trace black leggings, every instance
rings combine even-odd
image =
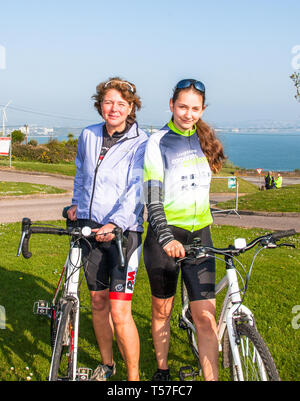
[[[149,224],[146,238],[144,244],[144,260],[150,283],[151,291],[152,295],[158,298],[164,299],[169,298],[175,295],[180,267],[176,265],[174,258],[169,257],[158,243],[154,232]],[[198,264],[192,264],[186,260],[181,263],[181,268],[184,281],[186,285],[190,301],[211,299],[215,298],[215,261],[214,257],[209,257],[201,259]],[[192,232],[173,226],[169,226],[171,229],[175,239],[185,245],[190,244],[194,238],[199,237],[203,245],[212,246],[210,228],[206,227],[198,231]]]

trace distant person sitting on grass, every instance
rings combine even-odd
[[[278,172],[277,177],[275,181],[275,187],[277,188],[281,188],[282,186],[282,177],[280,173],[279,174]]]
[[[271,189],[275,187],[275,183],[274,178],[271,171],[269,171],[267,175],[265,177],[265,188],[268,189],[266,190]]]

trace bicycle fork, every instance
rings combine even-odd
[[[220,292],[228,282],[228,289],[221,314],[218,327],[219,339],[219,343],[220,345],[226,326],[227,330],[234,364],[235,365],[237,374],[240,380],[244,381],[243,372],[241,367],[241,363],[239,347],[241,341],[236,329],[236,323],[240,320],[246,320],[250,325],[254,326],[254,320],[252,312],[245,306],[241,304],[241,298],[237,275],[232,259],[229,257],[226,258],[226,277],[221,282],[219,288],[216,288],[216,293]]]
[[[72,340],[73,355],[72,362],[72,380],[75,381],[77,376],[77,364],[78,348],[79,326],[79,321],[80,301],[78,293],[79,278],[81,262],[81,248],[73,246],[71,249],[67,266],[66,279],[65,298],[71,298],[74,302],[74,307],[73,311],[75,315],[74,322],[74,336]]]
[[[57,302],[62,303],[73,302],[71,313],[73,317],[72,322],[69,320],[66,325],[65,331],[63,335],[63,345],[68,347],[69,350],[68,355],[70,365],[68,370],[72,372],[71,380],[74,381],[77,379],[77,366],[78,344],[79,321],[80,301],[78,293],[79,278],[81,262],[81,249],[75,246],[71,246],[71,249],[65,264],[65,281],[62,293],[62,298]],[[52,377],[51,371],[52,372],[54,360],[54,353],[51,358],[50,373],[49,378]],[[61,323],[61,318],[60,316],[59,325],[56,334],[57,337],[59,331],[59,327]],[[67,317],[70,319],[71,315]],[[72,323],[73,327],[70,327]],[[55,299],[57,294],[56,292]],[[61,282],[62,277],[60,279]]]

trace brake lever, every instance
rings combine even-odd
[[[123,252],[122,243],[122,238],[123,236],[121,228],[117,227],[114,230],[115,235],[115,239],[117,247],[119,252],[120,260],[120,264],[121,268],[124,268],[125,266],[125,260]]]
[[[25,236],[26,236],[26,232],[24,231],[22,231],[21,237],[17,253],[17,257],[19,257],[21,254],[23,244]]]
[[[295,248],[297,247],[293,244],[286,243],[282,243],[277,245],[279,247],[283,246]]]

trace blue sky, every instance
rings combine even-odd
[[[118,75],[135,83],[144,105],[137,118],[141,124],[162,124],[169,118],[168,103],[173,87],[180,78],[192,77],[202,80],[206,85],[208,107],[203,118],[216,125],[226,122],[234,125],[246,121],[294,121],[300,118],[300,104],[294,98],[294,88],[289,76],[292,72],[292,48],[300,43],[300,31],[299,26],[300,4],[299,0],[260,0],[217,0],[205,1],[197,0],[105,1],[97,0],[23,1],[11,0],[1,4],[0,45],[5,48],[5,69],[0,69],[0,104],[6,104],[10,99],[15,107],[22,107],[55,115],[73,116],[84,120],[61,120],[38,115],[8,110],[8,124],[20,123],[49,122],[75,126],[86,125],[100,120],[91,100],[97,84],[111,76]]]

